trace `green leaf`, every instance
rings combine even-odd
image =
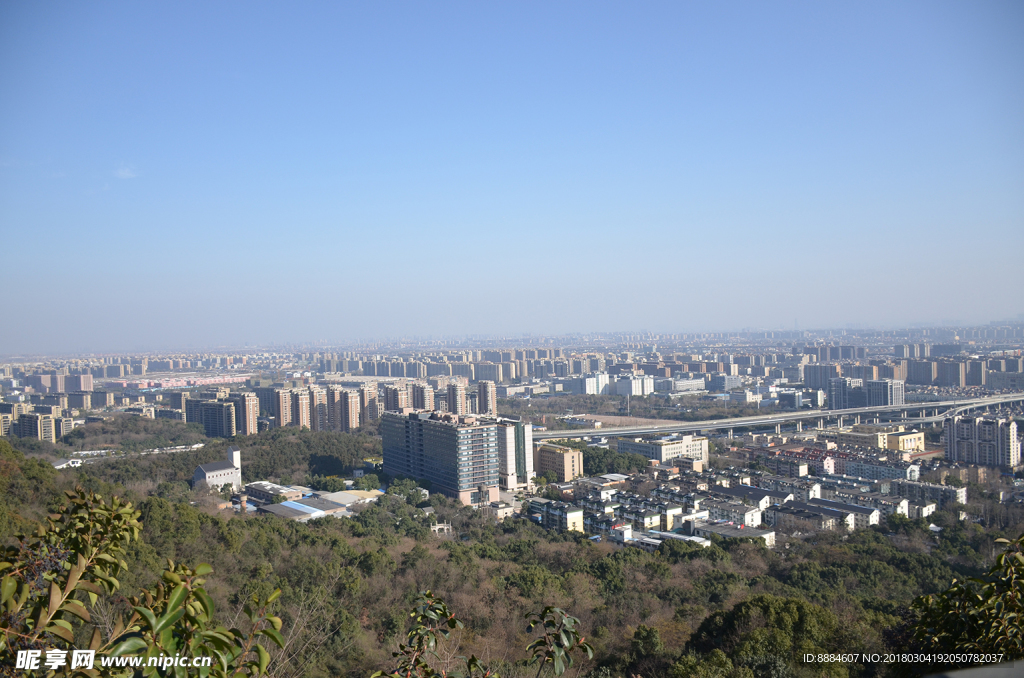
[[[166,630],[170,631],[173,626],[185,613],[185,609],[179,609],[174,612],[165,615],[159,620],[154,628],[154,633],[161,633]]]
[[[134,608],[133,609],[142,616],[149,626],[155,632],[157,621],[155,614],[150,610],[144,607],[139,606]]]
[[[17,589],[17,581],[9,575],[4,577],[0,582],[0,603],[6,603],[14,594]]]
[[[147,642],[138,636],[129,638],[115,646],[108,655],[116,657],[131,653],[135,653],[148,647]]]
[[[178,585],[172,592],[168,599],[166,610],[170,611],[178,609],[189,593],[187,589],[184,585]]]
[[[275,629],[263,629],[260,633],[271,639],[276,645],[282,649],[284,649],[284,640],[282,635]]]
[[[49,603],[47,613],[47,617],[52,617],[58,610],[60,606],[62,597],[60,587],[54,582],[50,582]]]
[[[44,631],[51,633],[61,638],[69,643],[74,643],[74,633],[69,629],[62,625],[59,625],[55,622],[54,624],[46,627]]]
[[[256,644],[255,648],[258,654],[258,665],[259,669],[258,671],[259,675],[265,674],[270,660],[270,656],[267,650],[260,644]]]
[[[86,608],[76,601],[72,600],[67,600],[62,608],[62,610],[69,612],[74,615],[87,622],[91,621],[89,613]]]

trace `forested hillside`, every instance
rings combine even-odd
[[[907,628],[917,614],[907,608],[916,596],[944,591],[955,577],[979,574],[997,553],[992,539],[1000,534],[940,512],[931,519],[945,529],[937,539],[922,522],[903,520],[843,537],[825,533],[808,542],[782,539],[774,552],[748,542],[718,543],[706,549],[668,541],[657,554],[593,543],[578,535],[550,533],[523,519],[494,524],[480,513],[435,496],[430,499],[437,515],[428,518],[403,495],[388,495],[353,519],[322,518],[303,525],[273,517],[241,516],[190,505],[195,498],[184,486],[196,463],[221,458],[226,443],[215,443],[198,452],[124,458],[60,472],[45,463],[25,457],[0,439],[0,534],[5,542],[59,504],[60,491],[79,485],[106,495],[124,495],[141,509],[142,539],[129,547],[123,594],[155,583],[168,558],[191,564],[206,562],[214,567],[206,587],[229,627],[247,596],[280,588],[285,650],[271,648],[270,676],[362,676],[393,666],[391,655],[407,629],[409,608],[420,591],[430,589],[467,623],[443,649],[442,659],[474,654],[506,678],[536,675],[537,667],[528,665],[525,613],[555,604],[580,619],[583,633],[596,650],[593,660],[577,661],[570,676],[748,676],[752,677],[885,675],[889,669],[879,663],[803,664],[804,653],[881,653],[908,648]],[[342,472],[380,448],[371,436],[278,431],[243,440],[245,478],[301,478]],[[100,627],[124,601],[123,596],[102,598],[93,619]],[[456,533],[447,540],[431,534],[429,523],[450,520]]]

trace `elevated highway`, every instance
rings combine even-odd
[[[820,429],[833,420],[842,426],[844,422],[860,423],[864,420],[881,421],[884,414],[890,416],[885,421],[915,425],[940,421],[947,417],[979,409],[987,409],[1013,403],[1024,403],[1024,392],[973,399],[909,403],[897,406],[855,408],[840,410],[808,410],[725,419],[707,420],[674,424],[560,430],[556,431],[533,431],[533,440],[543,440],[598,436],[607,437],[671,433],[693,433],[731,430],[735,428],[763,427],[774,426],[778,433],[784,424],[795,424],[798,430],[803,430],[803,423],[810,422]],[[895,420],[891,415],[900,415]]]

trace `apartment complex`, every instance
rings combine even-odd
[[[682,458],[698,460],[705,464],[708,464],[708,438],[700,436],[686,435],[675,439],[650,440],[636,439],[630,440],[621,438],[617,443],[617,451],[621,453],[629,453],[638,454],[650,459],[664,462],[678,458]]]
[[[946,419],[944,423],[945,445],[945,456],[948,461],[1011,469],[1016,469],[1021,463],[1020,441],[1017,435],[1017,423],[1011,418],[987,416],[954,416]]]
[[[583,460],[582,451],[549,443],[542,443],[535,446],[534,451],[534,467],[537,475],[542,475],[548,471],[554,471],[558,482],[568,482],[583,475]]]
[[[533,446],[532,425],[519,419],[499,417],[497,421],[499,464],[499,485],[503,490],[513,491],[529,487],[535,477],[533,458]]]
[[[383,445],[384,471],[390,474],[430,480],[434,490],[459,500],[464,504],[477,506],[498,500],[499,462],[498,422],[427,411],[384,412],[380,427]]]

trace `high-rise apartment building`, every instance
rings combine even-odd
[[[92,409],[92,391],[74,391],[69,393],[68,394],[68,406],[71,408],[75,408],[84,410],[88,410]]]
[[[936,363],[936,382],[938,385],[961,388],[967,385],[967,376],[966,363],[958,361],[951,361],[945,360]]]
[[[1017,424],[1012,418],[989,416],[956,416],[947,418],[944,423],[945,445],[945,457],[947,461],[1013,469],[1019,466],[1021,462],[1020,442],[1017,436]]]
[[[204,400],[190,398],[184,400],[184,421],[191,423],[197,423],[202,424],[202,414],[201,410]]]
[[[346,432],[350,432],[360,426],[360,395],[358,391],[352,391],[336,385],[332,385],[328,389],[327,397],[328,415],[328,423],[330,430]]]
[[[69,392],[76,391],[92,391],[94,387],[93,376],[90,374],[80,374],[76,375],[70,375],[65,378],[65,384]]]
[[[52,414],[24,413],[19,416],[17,421],[18,433],[18,437],[25,438],[33,438],[50,442],[51,443],[56,443],[56,435],[55,418]]]
[[[115,394],[108,391],[94,391],[91,398],[91,401],[93,409],[101,409],[115,405]]]
[[[310,394],[308,390],[302,389],[293,389],[291,392],[291,424],[301,428],[311,428],[310,423]]]
[[[366,382],[360,388],[360,396],[361,418],[363,420],[377,419],[379,411],[378,404],[379,396],[376,382]]]
[[[935,383],[938,375],[937,363],[929,360],[911,360],[908,362],[907,377],[907,383],[918,385],[930,385]]]
[[[532,425],[524,422],[520,418],[497,417],[499,468],[499,484],[501,488],[510,491],[527,488],[535,477],[533,462],[533,446]]]
[[[466,397],[466,388],[461,384],[453,383],[448,385],[447,390],[447,411],[453,415],[462,416],[468,413],[468,405]]]
[[[243,392],[232,395],[229,399],[235,410],[235,422],[238,435],[254,435],[258,433],[258,422],[260,411],[260,404],[257,395],[252,392]]]
[[[828,383],[827,402],[829,410],[847,409],[867,406],[867,399],[862,380],[845,377],[831,378]]]
[[[289,426],[292,422],[292,400],[291,391],[287,389],[274,389],[271,413],[275,420],[275,426],[280,427]]]
[[[477,409],[478,413],[486,415],[497,415],[497,391],[495,382],[491,381],[480,381],[478,384],[478,392]]]
[[[330,429],[327,390],[320,386],[312,385],[308,387],[309,403],[309,418],[311,431],[325,431]]]
[[[338,430],[345,432],[351,432],[358,428],[361,424],[361,414],[360,395],[358,391],[345,391],[339,394],[336,403],[336,415],[338,423]]]
[[[435,410],[435,403],[434,390],[429,384],[419,383],[412,384],[412,408],[420,410]]]
[[[804,376],[804,383],[807,388],[816,389],[824,389],[828,388],[829,380],[841,377],[842,374],[840,366],[836,364],[809,364],[804,366],[803,372]]]
[[[230,438],[235,436],[237,432],[234,403],[225,401],[198,401],[199,407],[199,421],[202,425],[208,437],[219,438]]]
[[[879,379],[866,382],[865,387],[867,394],[867,406],[895,406],[905,404],[905,386],[903,381],[890,379]]]
[[[469,505],[481,505],[498,499],[498,435],[496,422],[433,412],[419,411],[410,413],[386,412],[382,417],[380,429],[383,443],[384,471],[391,475],[402,475],[431,481],[433,489]]]
[[[489,363],[477,363],[475,366],[475,376],[477,380],[488,380],[494,382],[503,382],[503,368],[501,364],[497,364]]]
[[[385,411],[399,411],[410,407],[408,391],[404,385],[388,384],[382,386],[380,391],[383,399]]]

